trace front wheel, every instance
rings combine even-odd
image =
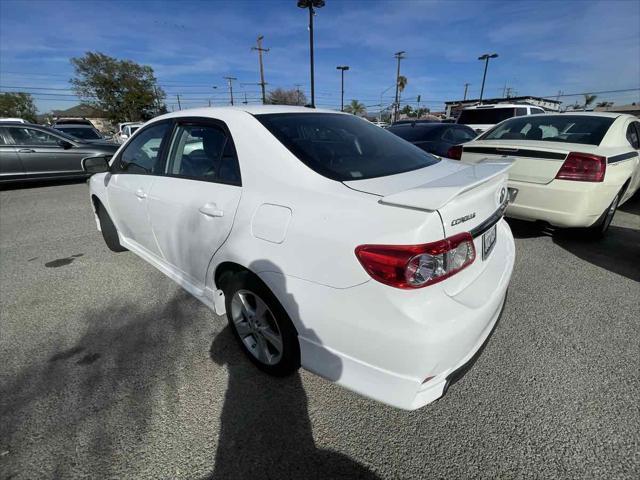
[[[587,229],[589,235],[593,238],[600,238],[604,236],[608,230],[612,220],[618,207],[619,202],[622,195],[622,190],[616,194],[616,195],[611,203],[596,222],[596,223]]]
[[[294,373],[300,366],[300,354],[298,337],[294,326],[286,312],[274,295],[259,278],[249,272],[240,272],[233,275],[224,286],[226,312],[228,320],[234,335],[245,353],[258,368],[267,373],[276,376],[284,376]]]

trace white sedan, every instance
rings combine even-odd
[[[184,110],[158,117],[141,127],[107,164],[104,158],[86,159],[84,168],[91,173],[90,194],[98,225],[108,246],[115,251],[130,250],[166,274],[220,315],[225,313],[239,345],[261,370],[274,375],[291,374],[301,366],[360,393],[399,408],[415,409],[439,398],[475,357],[494,329],[503,307],[515,259],[514,239],[502,216],[507,203],[508,161],[471,166],[436,158],[396,136],[352,115],[298,107],[251,107]]]
[[[472,164],[504,158],[516,158],[509,174],[509,186],[519,193],[507,210],[507,216],[527,220],[541,220],[558,227],[588,227],[591,234],[599,236],[606,232],[617,208],[630,198],[640,188],[640,123],[637,117],[625,114],[588,112],[580,113],[550,114],[511,118],[502,122],[475,140],[451,149],[448,156]]]

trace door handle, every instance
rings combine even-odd
[[[141,199],[145,199],[147,196],[147,195],[142,189],[138,189],[135,193],[136,196]]]
[[[35,150],[31,149],[20,149],[19,148],[18,153],[35,153]]]
[[[199,212],[207,216],[212,217],[223,217],[223,211],[219,209],[216,205],[211,203],[208,203],[199,208]]]

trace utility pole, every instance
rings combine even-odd
[[[470,85],[470,83],[465,83],[464,86],[464,94],[463,101],[467,99],[467,94],[468,88]]]
[[[301,101],[301,93],[300,86],[301,88],[302,84],[295,84],[297,97],[296,99],[297,105],[300,105]]]
[[[178,94],[176,94],[179,110],[181,110],[181,108],[180,95]]]
[[[349,66],[344,65],[346,66],[337,66],[336,69],[341,70],[341,111],[344,111],[344,72],[348,70],[349,70]]]
[[[266,96],[264,76],[263,61],[263,55],[262,57],[263,52],[267,52],[271,49],[262,48],[263,35],[259,35],[257,39],[257,47],[252,47],[251,51],[255,50],[258,51],[259,55],[260,79],[260,83],[262,94],[262,100],[263,104],[266,104]]]
[[[233,107],[234,104],[234,102],[233,91],[232,82],[238,78],[234,77],[226,76],[228,77],[222,77],[228,81],[228,84],[230,96],[230,103]]]
[[[309,31],[310,53],[310,76],[311,98],[311,107],[315,109],[315,99],[314,76],[314,46],[313,23],[313,17],[315,14],[314,8],[321,8],[325,6],[325,0],[298,0],[297,5],[300,8],[308,9],[309,13]]]
[[[396,81],[395,98],[395,102],[394,115],[393,120],[396,121],[397,119],[399,107],[399,88],[400,66],[400,61],[405,58],[404,54],[407,53],[404,51],[400,51],[393,54],[397,60],[397,70]]]
[[[511,98],[512,96],[512,92],[514,92],[514,89],[511,87],[507,87],[506,90],[506,98]]]
[[[248,104],[247,95],[246,91],[245,93],[244,91],[244,100],[243,104],[246,104],[244,105]]]

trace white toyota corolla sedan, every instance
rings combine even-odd
[[[484,163],[472,166],[437,158],[354,115],[297,107],[245,107],[184,110],[159,117],[143,125],[107,164],[104,158],[85,159],[85,169],[91,173],[90,193],[97,223],[109,248],[115,251],[130,250],[166,274],[220,315],[225,313],[241,348],[260,369],[273,375],[289,375],[301,366],[357,392],[399,408],[414,409],[439,398],[477,356],[493,330],[503,308],[516,254],[512,234],[502,217],[508,201],[507,184],[509,162]]]
[[[502,122],[475,140],[451,149],[448,156],[469,163],[483,162],[491,158],[498,162],[502,157],[516,158],[509,174],[509,186],[518,191],[517,199],[507,209],[507,216],[525,220],[541,220],[558,227],[588,227],[592,235],[599,236],[606,232],[618,206],[628,200],[640,188],[640,123],[636,117],[626,114],[595,112],[550,114],[511,118]]]

